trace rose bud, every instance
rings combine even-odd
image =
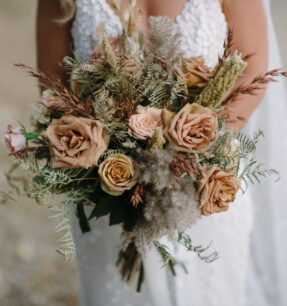
[[[22,132],[20,127],[19,126],[13,127],[12,125],[8,125],[7,129],[4,133],[4,140],[7,147],[12,153],[24,150],[26,147],[26,139]]]

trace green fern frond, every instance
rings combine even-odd
[[[162,244],[158,241],[156,241],[155,240],[154,245],[156,248],[162,259],[163,265],[162,267],[166,267],[169,268],[170,271],[173,276],[176,276],[175,266],[178,265],[183,269],[186,274],[188,274],[188,271],[184,263],[180,261],[176,260],[174,256],[172,256],[168,249],[168,247]]]
[[[248,187],[248,182],[252,183],[253,185],[256,183],[261,183],[261,179],[263,178],[267,178],[273,176],[275,176],[275,182],[278,182],[280,179],[280,173],[278,170],[274,169],[264,169],[264,164],[258,162],[254,160],[251,160],[249,164],[245,167],[240,176],[242,178],[245,185],[245,190],[242,186],[242,190],[244,194],[247,191]]]
[[[128,136],[128,128],[125,122],[115,121],[111,121],[113,122],[106,123],[105,126],[111,137],[113,139],[118,143],[120,144],[125,141]]]
[[[163,266],[166,266],[170,264],[174,265],[176,264],[176,260],[171,254],[168,250],[168,247],[162,244],[158,241],[156,241],[155,240],[154,245],[161,256],[162,258]]]
[[[126,154],[127,152],[127,150],[121,149],[110,149],[108,150],[104,153],[101,155],[100,160],[101,161],[105,160],[108,156],[115,154]]]
[[[55,213],[49,218],[55,218],[60,220],[55,228],[56,233],[60,232],[63,233],[61,238],[58,241],[59,244],[57,250],[59,253],[65,256],[67,261],[73,260],[75,255],[75,247],[72,235],[71,228],[71,215],[70,217],[71,209],[75,208],[77,204],[82,203],[90,203],[93,194],[96,187],[97,182],[91,185],[87,185],[83,188],[73,189],[70,190],[66,193],[65,198],[61,203],[54,202],[50,203],[49,208]]]
[[[71,57],[67,56],[65,58],[64,56],[63,62],[65,66],[65,68],[69,71],[71,71],[79,67],[80,63],[75,59]]]
[[[61,238],[57,241],[58,243],[57,252],[66,257],[66,261],[71,261],[74,259],[75,255],[75,247],[72,235],[71,228],[71,224],[69,206],[64,203],[59,204],[55,203],[55,204],[49,207],[55,214],[49,217],[59,219],[59,221],[57,225],[54,229],[56,233],[63,232],[63,234]]]
[[[254,132],[253,137],[249,137],[249,136],[241,132],[237,134],[237,137],[236,137],[240,143],[239,150],[239,156],[242,158],[246,158],[247,156],[256,152],[257,145],[260,140],[261,137],[264,137],[264,133],[260,130]]]
[[[182,245],[188,250],[186,251],[191,251],[197,254],[200,259],[206,263],[211,263],[218,259],[219,255],[219,254],[216,250],[211,253],[212,254],[204,255],[204,253],[210,249],[212,245],[212,241],[207,247],[197,246],[195,246],[193,245],[191,237],[187,234],[183,232],[179,232],[178,235],[178,242]]]

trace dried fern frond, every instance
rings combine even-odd
[[[101,120],[105,123],[108,124],[108,123],[113,121],[113,119],[115,112],[115,104],[113,98],[109,97],[109,92],[105,89],[104,88],[95,93],[95,97],[93,103],[94,110],[95,114],[96,117]]]

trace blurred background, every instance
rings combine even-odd
[[[57,237],[53,231],[55,222],[49,218],[50,213],[47,209],[22,198],[8,206],[0,206],[0,306],[38,306],[42,305],[65,306],[73,306],[78,305],[77,298],[77,282],[74,264],[65,262],[64,258],[56,252]],[[0,113],[0,127],[1,135],[7,124],[18,120],[28,125],[31,106],[38,98],[38,92],[36,80],[27,76],[25,72],[13,66],[13,63],[23,63],[35,67],[35,16],[37,0],[0,0]],[[287,38],[286,34],[287,24],[286,14],[287,10],[287,0],[272,0],[272,13],[280,45],[284,65],[287,70]],[[8,188],[3,177],[3,172],[8,170],[9,157],[4,145],[0,142],[0,182],[1,190]]]

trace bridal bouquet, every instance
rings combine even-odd
[[[5,133],[5,141],[12,154],[16,157],[16,162],[6,176],[11,185],[19,190],[16,183],[22,180],[25,195],[51,207],[61,219],[57,230],[66,230],[58,251],[68,257],[73,255],[74,247],[70,231],[69,208],[75,206],[82,232],[90,231],[89,220],[108,216],[110,225],[120,224],[122,229],[121,244],[118,262],[123,279],[131,284],[138,272],[138,291],[144,278],[143,256],[152,246],[158,250],[165,264],[175,273],[174,265],[180,264],[160,241],[163,236],[197,254],[201,260],[210,263],[218,257],[217,251],[208,251],[209,247],[194,246],[191,237],[186,233],[201,217],[227,211],[240,189],[246,190],[247,185],[269,175],[278,174],[276,170],[263,168],[255,159],[256,145],[262,135],[262,131],[256,132],[252,138],[229,129],[227,124],[231,119],[226,116],[225,106],[242,94],[253,94],[276,76],[286,74],[277,69],[256,78],[251,84],[235,88],[235,82],[247,65],[247,57],[243,58],[238,52],[230,53],[231,33],[225,44],[225,52],[212,71],[205,65],[202,57],[185,58],[178,48],[182,37],[170,19],[163,17],[150,17],[150,32],[147,40],[135,24],[134,19],[130,14],[128,25],[123,25],[122,36],[108,40],[101,28],[102,44],[95,47],[93,55],[87,62],[81,63],[71,58],[65,58],[64,63],[71,76],[69,89],[58,78],[34,71],[23,65],[33,76],[38,77],[45,90],[31,117],[33,131],[29,132],[23,125],[15,126],[10,125]],[[25,177],[21,179],[15,172],[19,164],[24,169]],[[10,197],[8,193],[2,193],[3,197]],[[239,166],[244,159],[244,167]],[[90,206],[90,214],[85,208]]]

